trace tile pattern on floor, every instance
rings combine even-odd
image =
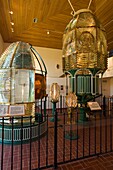
[[[71,170],[105,170],[103,169],[109,170],[113,170],[113,153],[108,153],[97,157],[85,158],[89,156],[90,155],[94,155],[100,153],[104,153],[108,152],[113,151],[113,141],[112,143],[113,135],[113,124],[111,127],[111,123],[109,119],[103,119],[101,123],[100,120],[92,121],[93,122],[86,124],[88,125],[78,125],[77,123],[72,125],[72,127],[64,122],[63,121],[60,116],[59,118],[62,120],[58,122],[57,134],[58,132],[57,151],[57,160],[59,164],[63,162],[65,163],[61,165],[58,165],[58,169]],[[22,170],[34,169],[42,167],[52,166],[54,163],[54,123],[49,122],[48,129],[48,133],[43,137],[39,140],[35,141],[31,143],[31,149],[30,147],[30,143],[22,145],[22,154],[21,151],[21,145],[13,145],[13,150],[11,145],[3,145],[3,149],[1,144],[0,146],[0,160],[2,157],[2,149],[3,151],[3,170],[20,170],[22,166],[22,168]],[[78,138],[77,140],[70,140],[65,138],[65,133],[68,132],[71,136],[70,131],[70,130],[77,134]],[[78,162],[78,158],[82,158],[83,156],[85,159],[79,160]],[[65,162],[68,161],[70,160],[73,162],[67,163]],[[53,169],[53,167],[51,168],[47,168],[49,169]],[[22,161],[22,165],[21,164],[21,159]],[[72,161],[72,160],[76,160],[77,161]],[[31,159],[30,157],[31,154]],[[13,155],[13,160],[12,158]]]

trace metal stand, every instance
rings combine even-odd
[[[77,136],[76,130],[74,130],[72,129],[73,123],[75,124],[75,122],[72,121],[72,111],[67,114],[69,115],[68,119],[71,119],[67,121],[67,124],[70,124],[70,130],[65,131],[65,138],[70,140],[74,140],[78,139],[78,134]],[[70,111],[70,110],[69,109],[69,111]]]
[[[80,116],[78,121],[77,119],[77,123],[82,124],[87,124],[88,122],[88,118],[86,116],[86,111],[85,113],[86,109],[85,107],[81,107],[79,108],[79,112]]]
[[[78,134],[77,136],[76,131],[72,130],[68,131],[66,131],[65,134],[65,138],[71,140],[77,140],[78,138]]]
[[[52,113],[52,118],[50,118],[50,122],[55,122],[55,118],[54,115],[56,108],[56,102],[53,102]],[[61,120],[57,118],[57,121]]]

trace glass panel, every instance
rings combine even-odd
[[[79,17],[77,23],[77,27],[81,27],[94,26],[96,25],[95,21],[92,14],[88,12],[83,13],[85,12],[81,13],[80,12]]]
[[[83,52],[96,52],[96,39],[95,34],[96,36],[95,32],[96,34],[96,29],[92,28],[87,29],[85,28],[80,28],[78,29],[77,30],[77,45],[78,51]]]
[[[29,70],[25,70],[15,69],[14,71],[13,69],[13,74],[12,76],[14,80],[14,86],[12,82],[12,89],[11,96],[12,94],[11,98],[13,103],[17,103],[30,102],[34,102],[34,71]]]
[[[9,103],[10,101],[10,82],[11,84],[10,77],[10,69],[2,69],[4,70],[0,70],[0,103]]]
[[[18,44],[18,42],[16,43],[12,43],[5,51],[1,56],[0,59],[0,68],[9,68],[10,66],[13,54]]]
[[[33,65],[32,58],[31,54],[27,53],[23,54],[21,53],[20,55],[16,54],[18,55],[15,55],[15,57],[13,61],[12,67],[17,68],[22,68],[33,69],[34,68]]]
[[[83,75],[77,75],[77,90],[76,90],[78,94],[80,94],[87,93],[85,94],[91,93],[91,76],[90,75],[86,75],[82,76]]]

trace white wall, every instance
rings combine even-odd
[[[60,87],[60,94],[64,96],[65,96],[66,92],[66,79],[64,78],[54,78],[48,77],[47,80],[47,94],[49,94],[51,85],[53,84],[51,83],[58,83],[58,84]]]
[[[44,62],[46,65],[48,74],[47,75],[48,77],[52,77],[56,78],[54,77],[59,77],[63,74],[62,69],[62,50],[48,48],[38,47],[34,47],[39,53],[44,61]],[[56,68],[56,65],[59,64],[59,69]]]
[[[110,84],[110,78],[103,78],[102,83],[102,92],[103,96],[109,97],[111,92],[110,91],[110,86],[111,82]]]
[[[111,58],[108,58],[108,68],[103,75],[103,94],[107,97],[112,96],[113,94],[113,57],[109,57]]]

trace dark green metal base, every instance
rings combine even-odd
[[[55,120],[55,118],[53,116],[51,119],[50,117],[50,122],[54,122]],[[59,121],[61,120],[57,118],[57,121]]]
[[[76,122],[81,125],[83,125],[81,124],[85,125],[89,124],[88,118],[87,120],[80,120],[80,119]]]
[[[66,131],[65,134],[65,138],[71,140],[77,140],[79,138],[77,134],[76,135],[76,131],[72,130],[73,131]]]
[[[22,144],[26,143],[30,143],[28,142],[38,140],[38,138],[44,135],[45,133],[46,135],[47,129],[47,122],[45,121],[40,123],[35,122],[31,124],[25,124],[24,122],[23,127],[19,124],[13,124],[13,126],[12,128],[12,124],[3,124],[5,125],[0,124],[0,143],[8,144],[12,144],[12,141],[15,145],[19,144],[24,143]],[[2,136],[3,130],[4,132],[4,136]]]
[[[88,118],[86,116],[86,111],[85,113],[86,109],[85,107],[80,107],[79,109],[80,111],[79,115],[80,113],[79,119],[77,121],[78,124],[88,124]]]
[[[35,121],[39,123],[40,121],[40,123],[43,122],[43,115],[41,113],[37,113],[36,111],[35,116]]]

